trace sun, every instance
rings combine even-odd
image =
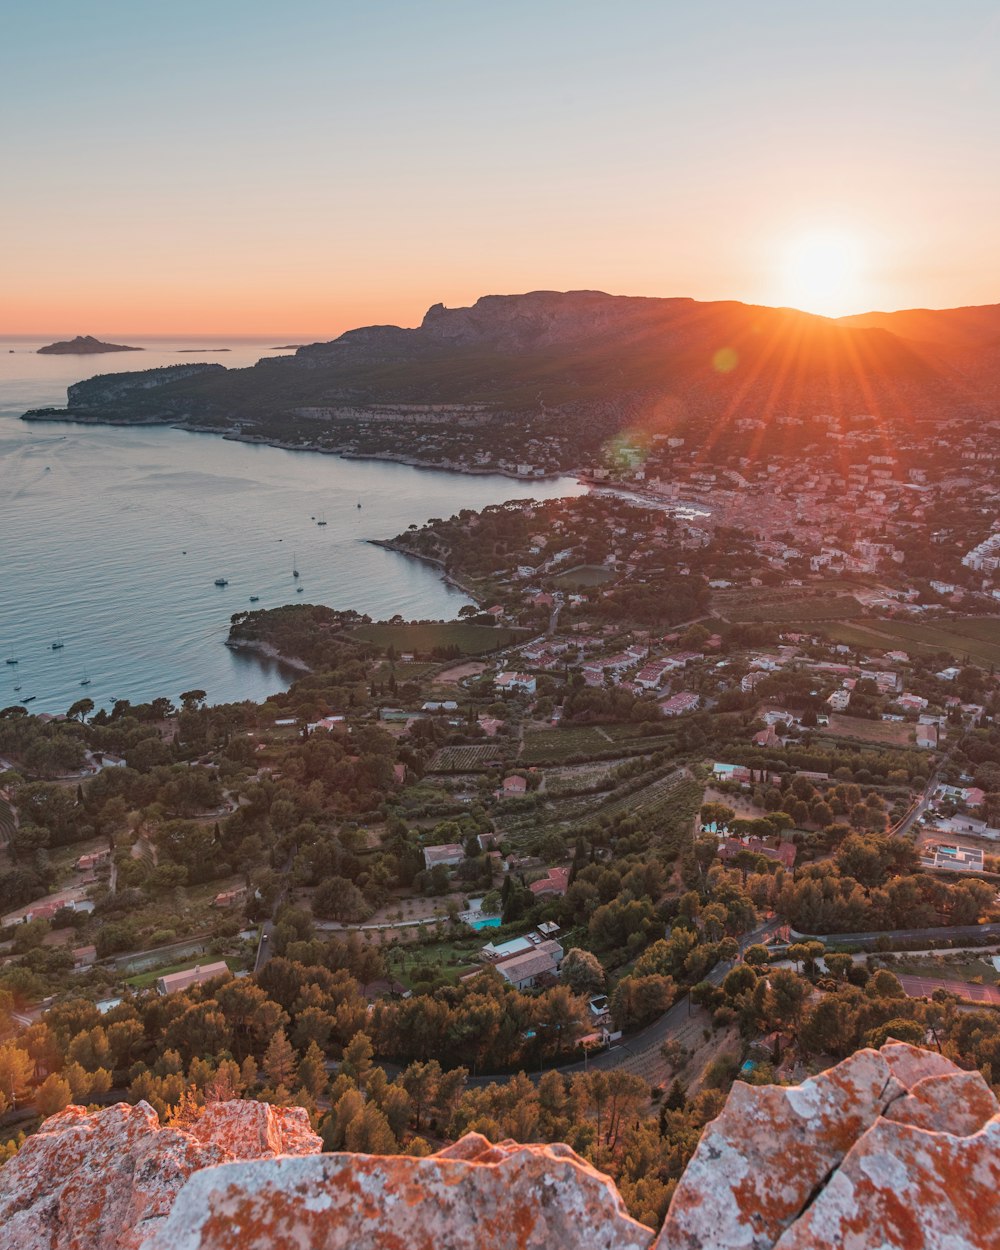
[[[784,269],[784,303],[804,311],[835,317],[858,311],[861,291],[861,249],[857,239],[845,233],[831,231],[805,234],[792,241],[785,254]]]

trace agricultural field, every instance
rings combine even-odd
[[[571,725],[547,730],[529,731],[525,733],[520,762],[529,765],[548,763],[558,765],[577,761],[621,759],[667,749],[672,744],[669,736],[641,737],[639,725]]]
[[[13,810],[7,801],[0,797],[0,849],[4,848],[8,843],[15,830],[15,822]]]
[[[689,778],[684,770],[673,770],[666,775],[635,792],[625,794],[595,809],[595,814],[599,817],[613,817],[626,814],[647,820],[658,817],[664,809],[673,806],[673,796]],[[701,791],[698,787],[698,797],[700,802]]]
[[[570,795],[578,791],[609,784],[613,773],[619,766],[619,761],[596,762],[551,769],[545,773],[545,794],[554,797]]]
[[[602,566],[582,565],[566,571],[552,578],[552,584],[561,589],[586,589],[604,585],[612,581],[616,580],[617,574]]]
[[[530,631],[471,624],[460,621],[444,622],[423,622],[396,624],[375,623],[359,626],[350,632],[351,637],[383,647],[393,646],[398,653],[404,652],[428,656],[437,648],[457,648],[462,654],[477,655],[504,648],[524,638]]]
[[[727,599],[720,595],[713,597],[713,609],[718,615],[735,623],[773,622],[778,623],[810,623],[819,621],[849,619],[860,615],[862,606],[852,594],[816,594],[803,590],[798,592],[773,592],[765,597],[742,592]]]
[[[834,641],[881,650],[899,649],[927,654],[945,651],[954,656],[960,663],[966,660],[984,667],[1000,664],[1000,617],[971,617],[933,621],[870,619],[851,620],[826,627],[823,632]]]
[[[378,665],[371,675],[371,680],[378,682],[387,682],[392,675],[398,683],[417,681],[434,672],[438,665],[432,662],[409,662],[405,663],[398,661],[391,663],[384,661]]]
[[[490,744],[460,745],[440,748],[433,757],[427,770],[430,773],[458,773],[487,771],[502,762],[503,752],[495,742]]]
[[[912,725],[900,722],[887,722],[859,717],[854,717],[838,713],[831,713],[828,726],[823,732],[823,736],[844,737],[866,742],[895,747],[910,747],[914,740],[914,731]]]

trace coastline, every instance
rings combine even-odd
[[[456,578],[446,570],[444,562],[437,558],[414,552],[390,540],[364,539],[365,542],[423,562],[434,566],[439,570],[443,581],[459,590],[479,606],[483,606],[484,600],[481,595],[466,584]]]
[[[226,638],[224,645],[233,650],[250,651],[266,657],[304,674],[312,673],[313,669],[306,663],[300,659],[280,653],[272,644],[256,640]]]
[[[162,418],[132,418],[92,415],[70,409],[36,409],[20,414],[20,420],[31,423],[61,422],[91,426],[127,427],[131,426],[146,427],[162,426],[194,433],[217,435],[226,441],[273,447],[280,450],[338,456],[346,460],[370,460],[397,463],[418,469],[459,474],[467,476],[498,476],[521,482],[552,481],[564,476],[582,479],[580,470],[572,468],[536,474],[525,474],[495,466],[468,466],[437,462],[391,451],[358,452],[340,447],[287,441],[280,438],[244,433],[227,426],[222,427],[179,421],[176,417]]]

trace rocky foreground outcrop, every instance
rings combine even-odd
[[[564,1145],[491,1144],[474,1133],[430,1158],[324,1154],[303,1113],[246,1101],[213,1104],[188,1129],[162,1127],[148,1105],[114,1107],[92,1114],[73,1107],[49,1119],[0,1173],[0,1250],[467,1250],[892,1250],[989,1250],[1000,1247],[1000,1106],[980,1074],[961,1071],[941,1055],[892,1042],[878,1051],[866,1050],[796,1087],[736,1085],[719,1117],[708,1126],[676,1192],[659,1236],[628,1217],[613,1183]]]

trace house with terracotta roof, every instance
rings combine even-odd
[[[465,858],[465,850],[461,844],[440,844],[442,845],[424,847],[423,853],[426,868],[430,869],[440,864],[451,866],[461,863]]]
[[[494,793],[497,798],[517,797],[522,796],[527,792],[527,781],[523,776],[517,775],[513,775],[503,779],[499,788]]]
[[[529,884],[529,890],[538,898],[549,896],[561,896],[566,893],[569,883],[570,869],[566,867],[548,868],[546,877]]]

